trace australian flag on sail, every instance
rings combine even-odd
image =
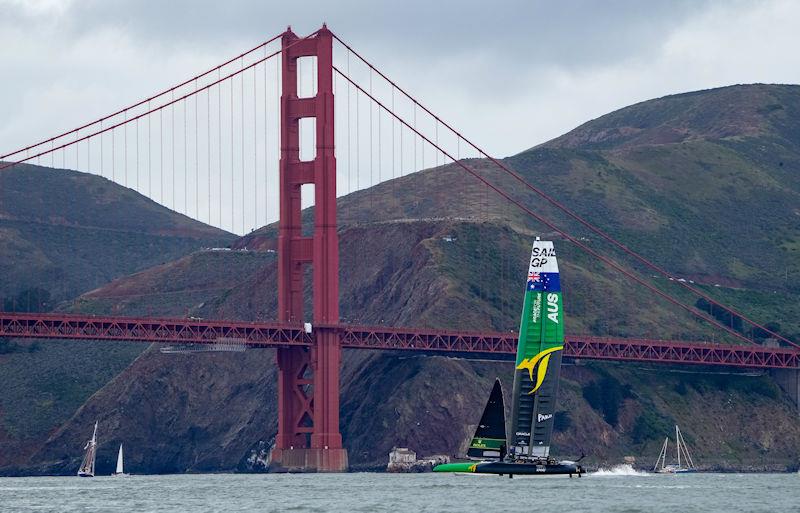
[[[560,282],[559,273],[532,272],[528,275],[526,291],[541,291],[560,292]]]

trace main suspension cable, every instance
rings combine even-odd
[[[467,166],[445,150],[437,145],[427,137],[416,130],[402,118],[393,112],[377,99],[368,93],[360,86],[334,66],[335,71],[368,97],[400,123],[413,131],[461,168],[493,190],[501,196],[541,223],[558,233],[584,251],[598,259],[671,303],[708,322],[726,331],[735,337],[752,344],[753,342],[740,333],[722,324],[715,319],[690,306],[683,303],[662,291],[618,264],[613,260],[599,253],[586,245],[544,217],[536,213],[515,199],[507,192]]]
[[[416,105],[436,120],[437,124],[440,123],[458,137],[462,139],[475,150],[526,187],[581,224],[651,269],[712,304],[728,312],[741,318],[749,324],[790,345],[800,348],[800,345],[769,329],[736,310],[720,303],[702,291],[685,282],[681,281],[675,276],[600,229],[569,208],[526,180],[520,175],[501,162],[490,155],[439,117],[393,81],[335,34],[333,34],[334,39],[344,46],[366,65],[375,72]]]

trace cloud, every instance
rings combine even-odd
[[[206,69],[284,30],[289,23],[299,35],[315,30],[323,21],[410,92],[494,155],[513,154],[557,136],[590,119],[636,102],[673,93],[739,83],[765,82],[800,83],[800,37],[795,23],[800,17],[800,4],[790,0],[740,1],[582,1],[560,2],[509,0],[503,2],[406,0],[402,2],[344,1],[267,2],[256,0],[230,0],[225,2],[108,0],[0,0],[0,45],[4,50],[4,80],[0,82],[0,152],[26,145],[143,98]]]

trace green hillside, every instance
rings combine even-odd
[[[119,277],[172,261],[202,248],[226,245],[234,239],[232,235],[188,218],[161,206],[134,191],[115,184],[107,179],[74,171],[29,165],[19,165],[0,171],[0,308],[9,311],[46,311],[59,308],[80,309],[80,305],[66,304],[78,295],[104,285]],[[68,418],[93,393],[124,369],[144,347],[127,344],[90,344],[81,346],[54,342],[44,344],[0,339],[0,374],[4,379],[4,392],[0,400],[0,465],[21,458],[56,426]],[[106,357],[103,364],[84,372],[88,362],[99,352]],[[138,313],[148,314],[165,305],[151,302]],[[173,309],[175,316],[184,313]]]
[[[188,218],[159,205],[134,191],[97,176],[61,169],[53,169],[30,165],[17,165],[0,172],[0,300],[8,304],[6,310],[34,308],[52,309],[59,303],[109,282],[115,278],[175,259],[202,247],[225,245],[235,239],[232,235]],[[44,305],[28,304],[29,294],[37,289],[44,292],[48,299]]]

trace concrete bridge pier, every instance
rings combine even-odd
[[[800,416],[800,369],[772,369],[770,373],[773,378],[780,387],[791,399],[798,408],[798,416]]]

